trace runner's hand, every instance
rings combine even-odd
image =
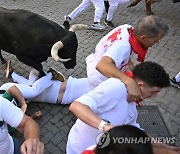
[[[129,78],[128,80],[129,81],[125,83],[127,88],[128,94],[128,102],[130,102],[137,101],[141,99],[141,93],[139,85],[136,83],[134,79]]]
[[[24,154],[44,154],[44,144],[37,139],[31,138],[28,139],[24,141],[24,142],[21,146],[21,153]]]

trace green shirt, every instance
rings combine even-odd
[[[10,101],[12,101],[13,97],[8,93],[6,92],[1,96],[3,97]]]

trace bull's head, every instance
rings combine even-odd
[[[78,44],[76,36],[74,32],[77,30],[84,29],[88,29],[88,27],[87,25],[79,24],[75,24],[77,25],[73,25],[69,30],[70,31],[62,40],[57,42],[52,46],[51,53],[52,58],[56,61],[62,62],[67,69],[72,68],[74,68],[76,64],[76,54],[78,46]]]

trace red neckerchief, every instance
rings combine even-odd
[[[140,62],[143,62],[145,58],[148,48],[143,48],[136,38],[133,33],[133,28],[132,27],[128,29],[130,35],[129,40],[129,42],[131,45],[132,50],[137,54],[138,54],[138,59],[136,59]]]
[[[126,75],[134,79],[134,76],[132,72],[127,70],[126,72],[125,70],[125,75]],[[141,103],[142,99],[141,99],[137,101],[136,100],[136,104],[139,106],[137,107],[142,107]]]
[[[96,153],[92,150],[86,150],[81,153],[82,154],[94,154]]]

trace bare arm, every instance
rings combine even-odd
[[[44,144],[40,142],[40,139],[39,128],[35,121],[31,118],[24,114],[23,118],[21,122],[17,128],[18,130],[24,134],[25,140],[23,144],[21,146],[21,153],[24,154],[43,154],[44,152]]]
[[[20,90],[14,85],[15,86],[11,86],[7,91],[10,95],[18,101],[21,107],[21,109],[25,114],[26,108],[27,110],[27,105],[23,96]]]
[[[131,78],[127,76],[116,67],[114,61],[110,57],[106,56],[104,56],[97,65],[96,68],[97,70],[105,76],[108,77],[112,77],[120,79],[123,83],[125,83],[126,86],[128,91],[128,101],[130,102],[135,101],[140,99],[141,95],[140,89],[136,82]]]
[[[69,110],[75,114],[79,119],[88,125],[89,125],[97,129],[98,129],[98,127],[102,119],[97,116],[88,106],[76,101],[74,102],[70,105],[70,106]],[[104,131],[108,131],[109,129],[113,127],[114,126],[107,124],[109,125],[105,125],[104,130]]]

